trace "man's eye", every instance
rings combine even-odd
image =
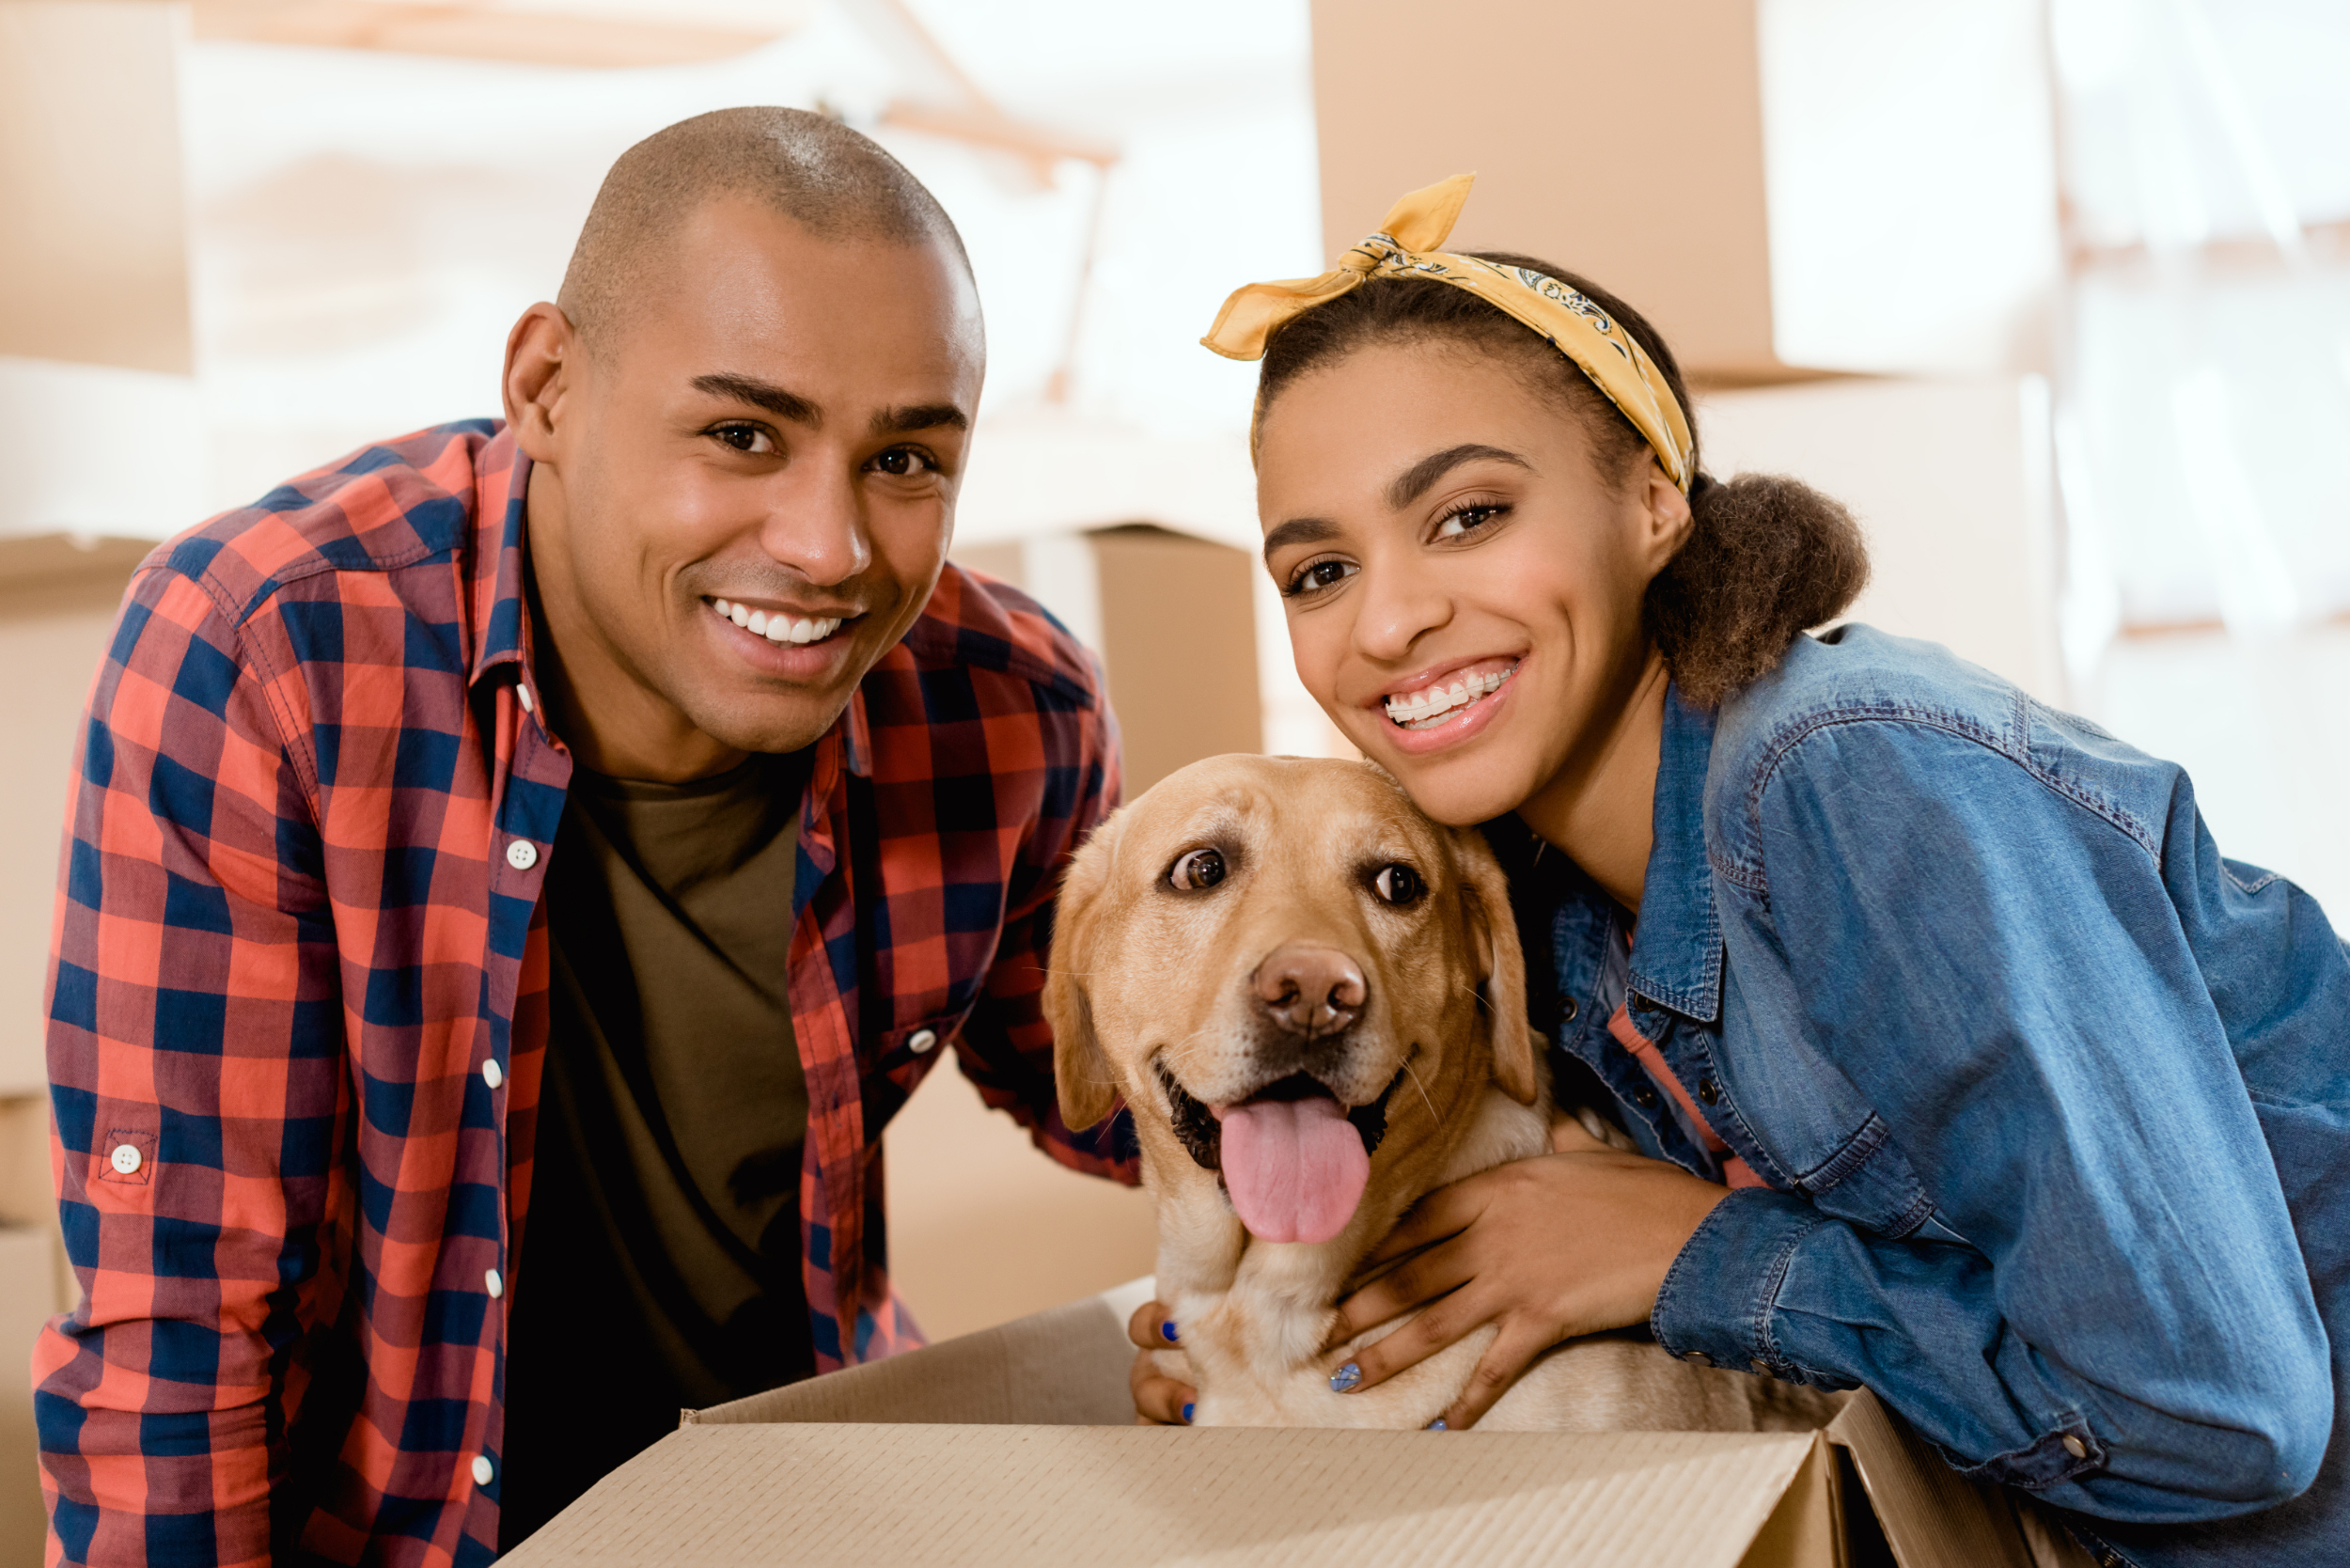
[[[893,477],[913,477],[922,473],[935,471],[935,463],[921,452],[905,448],[894,448],[878,455],[873,461],[873,466],[879,471]]]
[[[1334,586],[1359,570],[1354,563],[1334,558],[1312,562],[1301,569],[1290,579],[1287,593],[1292,597],[1315,592]]]
[[[749,424],[726,424],[714,428],[711,433],[722,443],[740,452],[757,455],[771,455],[777,450],[771,433],[760,427]]]

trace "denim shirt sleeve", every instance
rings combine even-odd
[[[1822,726],[1786,750],[1747,803],[1762,864],[1718,882],[1732,964],[1778,964],[1810,1041],[1880,1113],[1937,1208],[1925,1229],[1896,1241],[1825,1215],[1802,1195],[1747,1189],[1720,1203],[1680,1255],[1661,1291],[1653,1326],[1668,1349],[1877,1391],[1965,1469],[2096,1516],[2153,1523],[2218,1518],[2275,1504],[2308,1487],[2322,1462],[2332,1415],[2327,1342],[2270,1153],[2153,851],[1996,748],[1925,725],[1876,720]],[[2163,855],[2208,859],[2209,840],[2189,803],[2172,815]]]

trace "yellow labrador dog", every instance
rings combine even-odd
[[[1163,1372],[1198,1387],[1197,1423],[1422,1428],[1453,1403],[1496,1331],[1490,1327],[1371,1388],[1334,1395],[1329,1372],[1402,1318],[1325,1355],[1338,1298],[1359,1263],[1410,1205],[1433,1188],[1550,1147],[1547,1073],[1527,1018],[1525,969],[1503,875],[1479,833],[1435,825],[1370,764],[1229,755],[1182,769],[1104,823],[1077,855],[1061,890],[1045,1005],[1055,1031],[1059,1103],[1071,1126],[1094,1124],[1122,1097],[1132,1108],[1159,1224],[1158,1291],[1182,1326],[1183,1349],[1156,1352]],[[1814,1427],[1834,1414],[1835,1399],[1767,1379],[1685,1366],[1647,1342],[1603,1338],[1569,1343],[1539,1361],[1479,1424],[1485,1430],[1750,1430]]]

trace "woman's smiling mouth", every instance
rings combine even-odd
[[[1515,657],[1483,660],[1449,671],[1409,691],[1400,690],[1387,693],[1381,701],[1389,723],[1408,730],[1422,731],[1434,729],[1456,719],[1501,689],[1514,674],[1520,662]]]

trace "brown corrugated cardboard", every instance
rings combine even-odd
[[[2004,1497],[1963,1482],[1864,1392],[1823,1434],[1455,1434],[1135,1428],[1127,1390],[1126,1317],[1151,1290],[1148,1280],[928,1349],[700,1412],[590,1492],[508,1559],[521,1568],[556,1564],[909,1563],[1316,1565],[1574,1563],[1589,1568],[1870,1568],[1889,1555],[1901,1568],[2049,1568],[2052,1546],[2036,1558]],[[1856,1475],[1866,1497],[1849,1496],[1844,1474]]]

